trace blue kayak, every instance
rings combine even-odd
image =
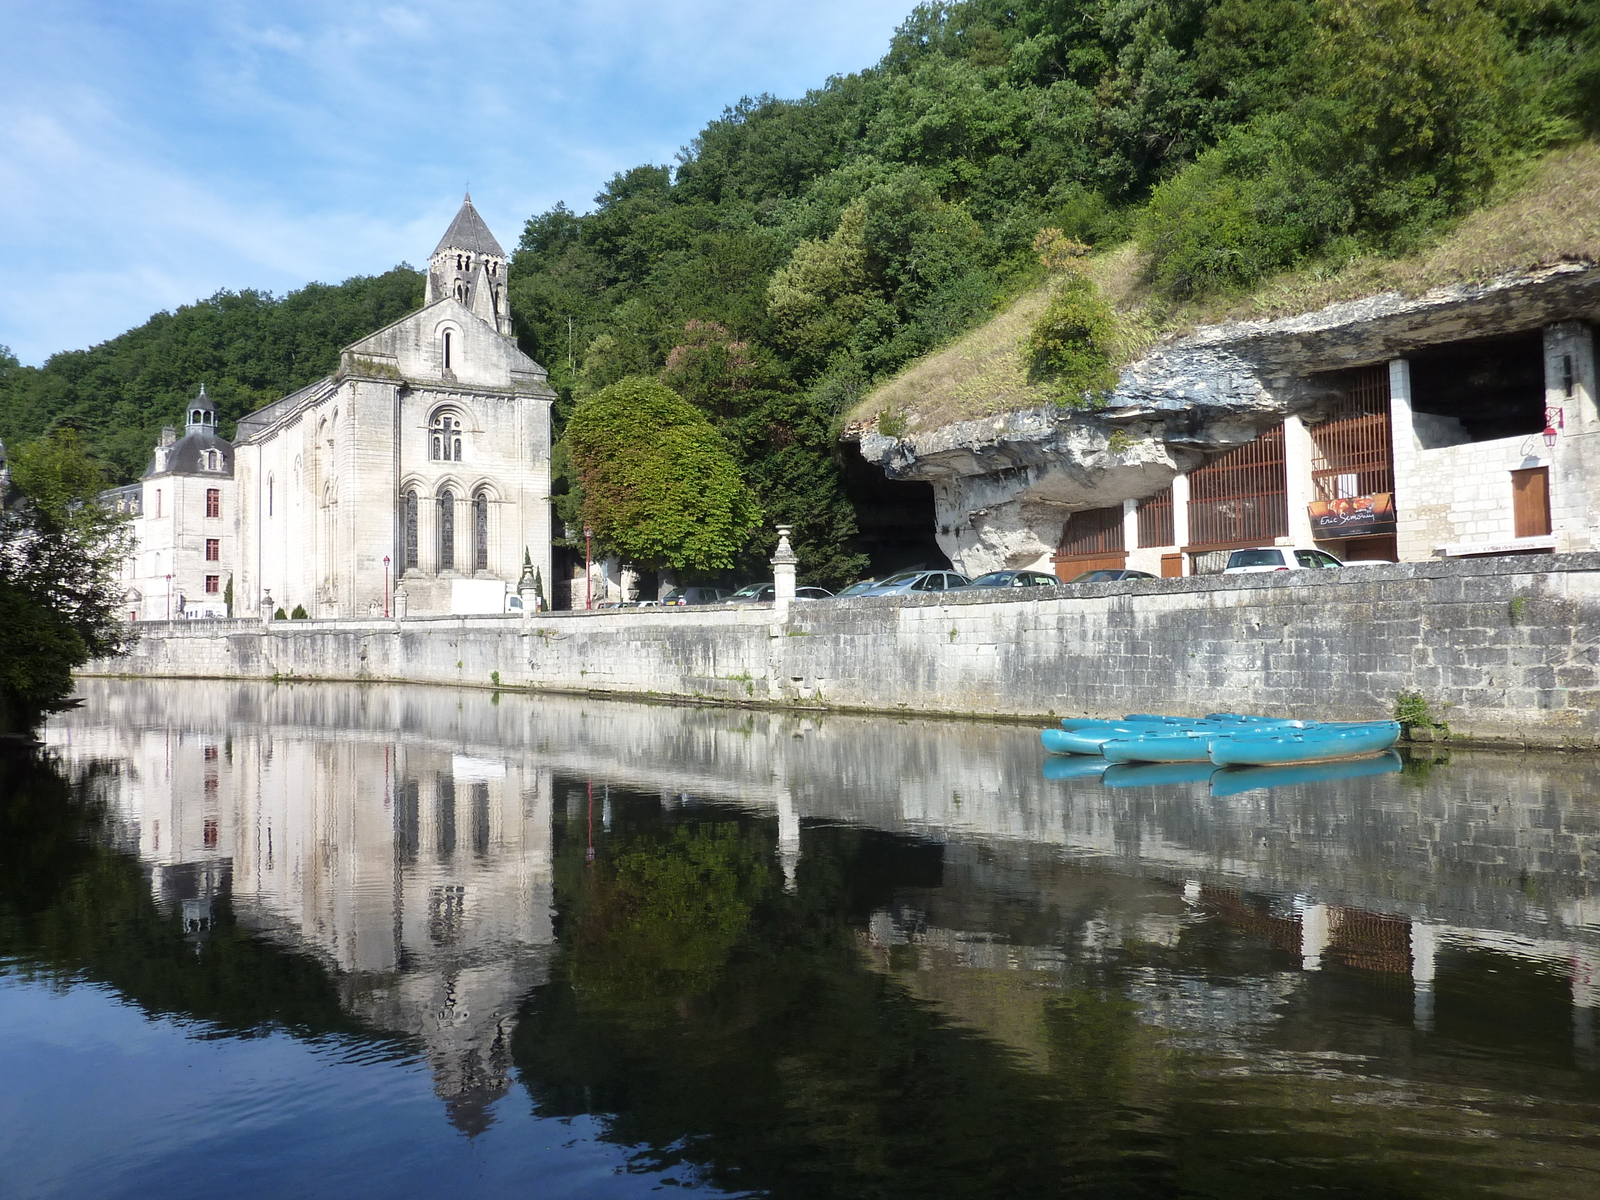
[[[1175,718],[1138,714],[1134,714],[1121,718],[1066,718],[1059,722],[1061,728],[1069,730],[1090,729],[1108,726],[1148,726],[1155,729],[1197,728],[1206,725],[1206,720],[1197,718]]]
[[[1103,786],[1113,788],[1148,786],[1159,786],[1206,781],[1219,769],[1207,761],[1176,763],[1116,763],[1108,767],[1100,777]]]
[[[1100,755],[1103,743],[1114,738],[1127,738],[1161,731],[1163,727],[1147,723],[1112,722],[1081,723],[1070,729],[1056,728],[1041,730],[1040,737],[1044,748],[1050,753]]]
[[[1219,766],[1232,765],[1271,766],[1323,762],[1369,755],[1390,749],[1398,739],[1401,727],[1394,720],[1367,723],[1325,724],[1276,732],[1242,733],[1212,739],[1210,759]]]
[[[1100,752],[1113,763],[1210,763],[1211,747],[1214,739],[1228,735],[1209,729],[1192,729],[1167,732],[1153,732],[1131,737],[1116,737],[1103,742]]]
[[[1210,777],[1212,796],[1222,797],[1256,789],[1280,787],[1394,773],[1402,770],[1402,760],[1396,752],[1390,750],[1366,758],[1282,766],[1232,766],[1214,770]],[[1103,781],[1111,785],[1109,770]]]
[[[1101,753],[1114,762],[1178,763],[1211,762],[1211,748],[1216,740],[1242,736],[1300,731],[1314,727],[1315,722],[1245,718],[1230,722],[1208,717],[1204,722],[1188,727],[1157,728],[1139,735],[1109,739],[1103,743]]]

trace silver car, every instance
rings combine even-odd
[[[956,572],[940,570],[916,570],[902,572],[889,576],[870,587],[855,594],[869,596],[912,594],[943,591],[966,587],[970,582],[968,578]]]
[[[973,589],[998,588],[1035,588],[1060,586],[1062,581],[1059,577],[1034,570],[1022,569],[1009,569],[993,572],[974,579],[966,586]]]
[[[733,605],[746,603],[769,602],[775,601],[775,585],[771,583],[749,584],[735,592],[722,603]],[[833,597],[833,593],[820,587],[807,585],[796,587],[795,599],[824,599]]]

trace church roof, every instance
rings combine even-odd
[[[164,460],[160,447],[152,457],[145,473],[145,479],[163,474],[180,475],[198,475],[227,478],[233,475],[234,451],[230,442],[207,430],[192,432],[165,448]],[[204,452],[214,449],[220,451],[220,469],[215,471],[205,470],[203,463]]]
[[[469,194],[433,253],[436,255],[448,249],[468,251],[504,258],[504,251],[473,205]]]

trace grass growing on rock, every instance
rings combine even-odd
[[[1439,287],[1486,281],[1500,275],[1574,262],[1600,263],[1600,142],[1590,140],[1558,149],[1530,163],[1517,181],[1503,189],[1498,201],[1469,215],[1425,249],[1399,258],[1364,255],[1341,262],[1321,262],[1270,279],[1250,291],[1187,304],[1161,300],[1149,285],[1146,261],[1132,242],[1090,256],[1081,267],[1116,313],[1111,359],[1119,367],[1137,360],[1157,344],[1205,325],[1227,321],[1271,319],[1316,311],[1329,305],[1388,292],[1417,297]],[[846,415],[846,423],[871,424],[882,413],[892,413],[902,436],[947,424],[1052,406],[1055,391],[1046,383],[1031,381],[1024,342],[1052,297],[1050,284],[1029,290],[986,323],[947,346],[924,357],[866,395]]]

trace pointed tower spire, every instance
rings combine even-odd
[[[431,305],[439,300],[455,299],[505,337],[512,337],[512,328],[506,291],[506,254],[474,206],[468,190],[459,210],[431,256],[424,303]]]

